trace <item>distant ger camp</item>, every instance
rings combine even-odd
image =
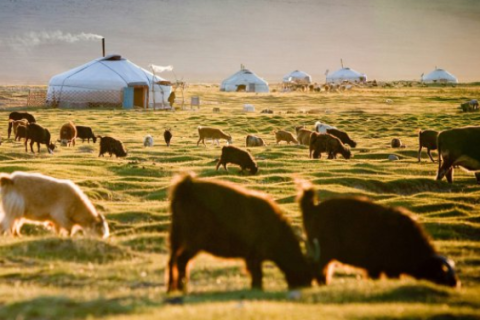
[[[80,66],[55,76],[50,79],[47,95],[47,103],[58,107],[81,108],[96,106],[122,106],[127,109],[136,106],[144,108],[155,108],[170,107],[167,100],[172,90],[169,82],[136,65],[119,55],[109,55],[99,58]]]
[[[265,80],[261,78],[251,71],[242,67],[241,70],[224,80],[221,84],[220,89],[221,91],[234,92],[246,91],[247,92],[269,92],[269,88],[268,84]]]
[[[458,83],[458,79],[453,75],[447,71],[443,69],[436,68],[435,70],[425,76],[422,76],[422,82],[427,83]]]

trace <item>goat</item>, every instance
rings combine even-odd
[[[318,120],[315,124],[315,131],[319,133],[327,133],[327,129],[337,129],[336,127],[323,123],[322,123],[319,121]]]
[[[154,140],[152,136],[150,135],[146,135],[144,138],[144,147],[153,147],[154,143]]]
[[[246,136],[246,140],[245,145],[247,147],[249,147],[266,146],[266,144],[262,138],[252,135],[251,136],[250,134]]]
[[[35,117],[27,112],[22,112],[14,111],[9,114],[8,136],[8,139],[10,139],[12,128],[12,122],[9,120],[20,120],[24,119],[28,121],[28,123],[35,123],[36,121]]]
[[[15,141],[21,141],[22,138],[26,139],[27,135],[27,127],[24,125],[20,125],[16,127]]]
[[[18,126],[25,126],[29,123],[26,119],[23,119],[19,120],[11,120],[10,119],[9,124],[11,123],[13,132],[16,137],[17,131]]]
[[[351,154],[351,150],[342,143],[340,139],[334,136],[329,134],[325,134],[314,132],[312,132],[310,139],[309,153],[309,157],[313,157],[315,159],[321,159],[321,152],[326,152],[328,156],[326,157],[329,159],[336,159],[336,156],[339,152],[346,159],[350,159],[352,155]]]
[[[173,136],[170,128],[165,130],[163,135],[167,146],[168,147],[170,146],[170,142]]]
[[[170,190],[170,200],[171,222],[169,235],[170,253],[167,276],[168,292],[176,290],[186,290],[188,278],[187,264],[200,252],[204,251],[219,257],[244,259],[248,270],[251,275],[251,287],[262,289],[262,262],[266,260],[273,261],[284,274],[289,288],[306,287],[311,285],[312,278],[310,265],[302,253],[299,242],[291,227],[275,202],[265,195],[255,191],[250,191],[232,183],[196,178],[191,175],[183,175],[175,179]]]
[[[304,229],[306,233],[314,268],[314,276],[319,284],[328,284],[330,280],[329,265],[334,260],[366,270],[369,277],[376,279],[383,273],[392,278],[397,278],[402,274],[406,274],[418,279],[424,279],[439,284],[454,287],[459,283],[454,271],[453,264],[444,257],[438,255],[428,236],[421,226],[412,218],[412,214],[404,208],[392,208],[374,203],[362,197],[344,197],[328,199],[318,204],[315,190],[311,184],[304,182],[300,189],[298,201],[302,213]]]
[[[76,127],[72,121],[70,121],[70,122],[63,125],[60,130],[60,139],[57,141],[60,142],[62,146],[70,146],[71,144],[75,147],[75,142],[77,135],[77,131]]]
[[[207,137],[207,139],[211,139],[218,142],[219,139],[223,139],[227,140],[227,144],[231,144],[233,143],[232,138],[230,134],[227,134],[220,129],[208,127],[204,127],[200,126],[196,129],[198,129],[199,136],[199,140],[197,142],[197,147],[199,144],[201,140],[206,147],[205,141],[204,141]]]
[[[427,148],[427,153],[430,158],[432,162],[435,162],[430,152],[432,150],[437,150],[437,143],[438,131],[430,130],[420,130],[418,134],[419,136],[419,145],[418,158],[418,162],[422,161],[421,160],[421,153],[422,147],[423,147]]]
[[[296,144],[298,144],[298,142],[291,132],[286,131],[282,130],[277,130],[275,131],[274,132],[276,141],[276,145],[277,144],[282,141],[286,141],[289,145],[291,141],[292,142]]]
[[[11,174],[0,173],[0,183],[4,215],[1,225],[2,231],[11,233],[20,236],[20,230],[25,220],[48,223],[53,226],[57,232],[66,231],[69,235],[73,235],[79,227],[90,233],[106,238],[109,234],[109,228],[104,216],[98,213],[85,194],[71,180],[61,180],[35,173],[15,172]]]
[[[332,135],[338,138],[342,141],[343,144],[348,144],[351,148],[355,148],[357,145],[357,143],[349,137],[348,133],[345,132],[337,129],[331,128],[333,129],[327,129],[326,132],[327,133]]]
[[[258,169],[257,164],[254,159],[250,153],[239,148],[234,146],[224,146],[222,149],[222,153],[220,158],[216,166],[217,172],[220,165],[222,165],[226,171],[228,171],[226,165],[229,163],[238,164],[241,168],[241,173],[246,169],[250,170],[251,174],[257,173]]]
[[[49,153],[52,155],[56,145],[51,142],[51,135],[49,130],[35,123],[29,123],[27,126],[25,142],[25,151],[28,152],[27,148],[27,144],[30,139],[30,148],[32,153],[34,153],[33,148],[33,143],[37,143],[38,154],[40,151],[40,144],[45,144]]]
[[[99,136],[96,137],[100,139],[100,146],[99,157],[104,155],[104,154],[108,152],[111,158],[114,153],[116,157],[125,157],[127,156],[127,152],[122,142],[112,137],[104,136],[105,137]]]
[[[92,128],[88,126],[76,126],[77,132],[77,138],[82,139],[82,144],[86,139],[89,144],[90,140],[91,138],[94,144],[95,143],[96,143],[97,138],[94,134]]]
[[[391,141],[391,147],[394,148],[404,148],[406,147],[401,140],[397,138],[393,138]]]

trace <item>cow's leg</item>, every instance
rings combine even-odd
[[[434,160],[431,154],[431,150],[427,148],[427,153],[433,163],[434,162],[436,161]]]
[[[188,250],[184,250],[177,258],[177,263],[178,277],[177,286],[178,290],[182,291],[186,291],[188,282],[188,274],[187,267],[189,262],[197,253],[198,252]]]
[[[451,161],[448,157],[444,157],[442,162],[440,163],[439,161],[439,168],[437,174],[436,180],[442,180],[445,175],[447,175],[450,170],[453,166],[453,161]]]
[[[418,162],[422,161],[421,160],[421,154],[422,146],[420,145],[418,152],[418,156],[417,159],[418,157]],[[429,154],[430,155],[429,151],[427,151]]]
[[[449,172],[446,173],[446,178],[448,182],[449,183],[453,183],[453,170],[454,172],[453,166],[449,168],[451,169],[447,171]]]
[[[247,269],[251,276],[251,285],[252,289],[262,289],[262,280],[263,276],[262,269],[262,261],[254,258],[247,258],[246,261],[246,265]]]

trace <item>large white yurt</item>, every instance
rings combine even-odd
[[[422,77],[421,81],[425,83],[458,83],[458,79],[455,76],[443,69],[436,68],[435,70],[428,74]]]
[[[295,70],[288,74],[283,77],[283,83],[307,84],[313,83],[312,82],[312,78],[310,75],[303,71]]]
[[[366,82],[367,78],[366,74],[361,73],[350,68],[342,68],[332,73],[327,75],[326,80],[327,83],[341,83],[345,81],[354,82]]]
[[[269,87],[267,82],[248,69],[242,69],[228,78],[223,81],[220,86],[220,91],[226,91],[230,92],[235,91],[258,92],[269,92]]]
[[[47,95],[47,104],[68,108],[82,108],[96,106],[122,106],[127,109],[136,106],[144,108],[161,108],[169,107],[168,98],[171,92],[172,88],[169,82],[159,76],[155,76],[150,72],[138,66],[119,55],[111,55],[99,58],[80,66],[55,76],[50,79]]]

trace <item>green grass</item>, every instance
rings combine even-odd
[[[40,124],[48,128],[56,140],[62,124],[72,120],[79,125],[91,125],[97,135],[113,135],[122,140],[129,152],[127,159],[98,158],[98,144],[77,142],[75,147],[58,147],[54,155],[47,154],[44,145],[40,154],[25,153],[23,144],[6,139],[7,115],[26,96],[22,88],[0,88],[0,97],[6,101],[0,114],[5,119],[0,150],[0,172],[29,171],[72,180],[82,188],[100,212],[106,215],[112,235],[107,241],[79,236],[72,238],[58,237],[39,226],[25,225],[22,238],[0,237],[0,319],[223,319],[227,318],[270,319],[480,319],[480,191],[473,174],[456,169],[454,185],[434,180],[437,168],[423,152],[420,164],[417,159],[419,129],[443,129],[478,124],[480,113],[458,113],[459,102],[480,96],[480,86],[355,89],[349,92],[325,93],[272,92],[268,94],[224,93],[218,91],[218,86],[198,86],[189,87],[188,96],[199,95],[203,104],[199,110],[155,111],[92,110],[30,109]],[[359,271],[346,266],[338,266],[332,285],[301,290],[299,299],[291,299],[281,273],[272,263],[264,263],[264,292],[249,290],[249,280],[241,261],[220,259],[201,254],[192,265],[189,292],[179,305],[172,304],[165,292],[165,269],[168,256],[167,237],[169,227],[168,190],[172,176],[181,171],[192,171],[201,177],[227,180],[270,194],[280,205],[297,231],[301,232],[301,220],[295,198],[294,177],[311,180],[318,188],[321,199],[339,195],[363,195],[383,204],[407,207],[427,229],[439,251],[454,260],[463,287],[451,289],[408,278],[397,280],[365,280]],[[296,125],[305,124],[309,129],[318,120],[334,125],[349,132],[358,145],[351,160],[308,160],[308,147],[274,143],[273,129],[293,130]],[[240,174],[235,166],[215,171],[215,159],[219,158],[221,148],[211,144],[196,146],[198,125],[216,126],[232,134],[235,146],[244,146],[245,135],[252,132],[264,138],[269,146],[249,149],[257,159],[260,169],[257,175]],[[172,146],[168,149],[163,142],[163,130],[169,127],[173,130]],[[390,149],[390,140],[395,137],[401,138],[408,148]],[[156,141],[153,148],[143,148],[143,136],[151,133]],[[242,106],[247,103],[255,105],[256,113],[243,113]],[[396,154],[401,160],[393,162],[387,160],[389,154]],[[274,109],[274,114],[259,114],[265,108]],[[219,113],[211,112],[214,107],[221,108]]]

